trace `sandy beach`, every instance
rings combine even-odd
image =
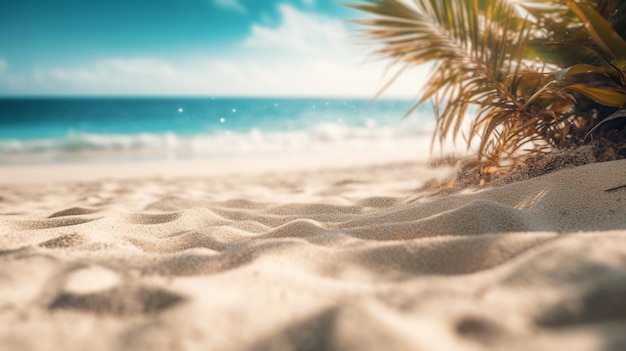
[[[426,185],[433,178],[445,179],[453,170],[404,161],[369,163],[362,159],[329,167],[306,162],[290,167],[267,167],[261,171],[187,164],[65,165],[7,166],[0,169],[0,343],[2,350],[611,350],[626,350],[626,187],[626,160],[586,165],[504,185],[451,191],[430,191]]]

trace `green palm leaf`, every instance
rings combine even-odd
[[[585,27],[595,43],[601,47],[605,53],[610,54],[612,59],[622,59],[626,58],[626,41],[617,33],[606,19],[590,5],[586,3],[570,0],[566,0],[568,5],[573,11],[582,21]]]

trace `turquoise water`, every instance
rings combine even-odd
[[[366,148],[370,145],[403,138],[422,137],[429,134],[432,127],[432,112],[426,109],[419,109],[407,118],[402,118],[413,102],[406,100],[380,100],[372,102],[365,99],[205,98],[30,98],[10,99],[0,99],[0,164],[23,163],[95,161],[116,159],[207,158],[302,152],[338,148]]]

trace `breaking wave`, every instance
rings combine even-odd
[[[312,126],[308,130],[266,131],[252,129],[246,132],[236,132],[224,131],[183,135],[172,132],[125,134],[103,134],[70,132],[59,138],[35,139],[26,140],[10,139],[0,140],[0,163],[54,162],[73,161],[80,159],[114,159],[207,158],[294,153],[313,151],[331,151],[336,148],[355,150],[382,149],[397,148],[410,141],[429,138],[430,133],[426,127],[414,125],[390,126],[377,126],[373,123],[365,126],[349,126],[338,123],[323,123]]]

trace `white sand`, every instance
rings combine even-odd
[[[0,168],[0,350],[539,350],[626,350],[626,188],[605,190],[626,184],[626,160],[570,168],[526,181],[496,187],[435,194],[420,189],[424,182],[443,171],[408,163],[329,170],[282,170],[267,174],[256,172],[228,176],[225,171],[203,169],[203,175],[169,164],[136,166],[137,174],[125,167],[51,166]],[[141,178],[123,179],[131,173]],[[158,170],[171,169],[164,177]]]

